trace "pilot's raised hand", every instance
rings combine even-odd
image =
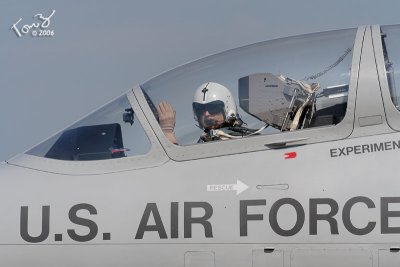
[[[176,113],[168,102],[163,101],[157,106],[157,110],[159,115],[159,123],[161,128],[168,139],[170,141],[175,144],[177,144],[177,141],[174,132],[175,125],[176,119]]]

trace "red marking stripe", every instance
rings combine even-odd
[[[285,153],[285,159],[292,159],[297,157],[297,153],[295,152],[287,152],[289,153]]]

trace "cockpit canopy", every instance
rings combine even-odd
[[[257,130],[258,135],[297,130],[305,128],[338,124],[345,115],[350,78],[353,48],[357,29],[343,30],[298,36],[263,42],[231,50],[189,63],[160,75],[141,85],[142,92],[156,120],[160,121],[156,106],[162,101],[170,103],[176,113],[176,122],[174,132],[179,146],[196,145],[203,130],[200,126],[193,111],[193,98],[195,90],[204,83],[213,82],[223,85],[230,91],[238,110],[238,116],[247,128]],[[151,148],[150,142],[134,111],[137,107],[124,95],[111,102],[98,110],[30,150],[26,154],[61,160],[76,161],[110,159],[146,154]]]
[[[118,158],[146,154],[150,149],[150,142],[132,108],[131,104],[126,95],[123,95],[74,124],[30,150],[26,153],[33,155],[60,160],[77,161],[100,160]]]
[[[145,83],[141,87],[150,105],[156,105],[162,101],[169,102],[176,111],[176,123],[175,134],[179,145],[187,145],[196,144],[202,132],[201,128],[192,109],[192,101],[195,90],[202,84],[209,82],[219,83],[229,89],[238,107],[238,112],[246,127],[259,129],[266,124],[271,125],[260,134],[269,134],[281,131],[289,131],[312,127],[339,124],[345,114],[351,70],[353,48],[357,29],[343,30],[298,36],[263,42],[231,50],[187,64],[167,72]],[[158,118],[157,112],[153,108],[154,114]]]

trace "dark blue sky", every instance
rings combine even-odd
[[[2,0],[0,7],[0,160],[4,160],[24,151],[134,86],[164,71],[192,60],[232,48],[256,42],[292,35],[329,30],[355,27],[366,24],[400,24],[398,13],[400,5],[399,1],[342,0],[330,1],[318,0],[244,1],[239,0],[165,1],[20,1]],[[54,37],[33,37],[29,34],[19,37],[10,27],[22,17],[18,27],[39,21],[32,17],[39,12],[47,16],[55,10],[48,29],[54,30]]]

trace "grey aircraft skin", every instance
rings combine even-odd
[[[397,103],[396,79],[399,74],[400,54],[395,48],[400,47],[400,26],[375,26],[283,38],[231,50],[180,66],[131,89],[127,93],[24,153],[0,164],[1,227],[0,232],[0,266],[52,266],[119,266],[229,267],[294,266],[400,266],[400,179],[396,176],[400,155],[400,113]],[[260,134],[231,140],[196,143],[202,131],[196,126],[191,109],[193,92],[201,83],[213,81],[226,85],[234,96],[243,120],[250,127],[257,128],[265,123],[272,125]],[[275,107],[290,101],[290,108],[284,109],[288,121],[298,109],[297,102],[308,103],[309,123],[290,130],[259,115],[272,110],[262,101],[268,101]],[[298,102],[299,92],[290,94],[289,80],[285,80],[284,93],[276,91],[282,85],[268,84],[262,87],[257,95],[254,88],[281,74],[308,84],[317,83],[322,88],[309,99]],[[154,105],[163,100],[170,102],[177,114],[175,132],[179,145],[171,143],[160,128]],[[262,111],[252,111],[253,104],[257,102]],[[278,98],[261,97],[273,91]],[[107,142],[112,142],[112,149],[99,149],[107,146]],[[344,113],[336,115],[341,107]],[[112,138],[102,142],[111,133]]]

